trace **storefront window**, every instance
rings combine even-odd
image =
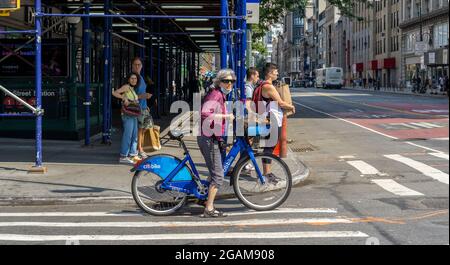
[[[410,81],[411,80],[414,78],[415,78],[416,74],[418,69],[416,64],[408,64],[410,65],[406,65],[406,79]]]
[[[442,47],[448,45],[448,25],[449,27],[448,21],[447,23],[439,24],[434,27],[434,35],[433,33],[434,39],[434,47],[437,48]]]

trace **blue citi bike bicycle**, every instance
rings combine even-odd
[[[173,214],[178,210],[191,198],[203,201],[207,201],[209,184],[208,180],[201,179],[183,138],[189,131],[175,131],[169,133],[170,139],[178,141],[183,150],[185,156],[183,160],[169,154],[159,154],[151,156],[135,165],[131,171],[135,172],[132,182],[132,194],[135,201],[140,208],[150,214],[160,216]],[[291,192],[292,182],[291,173],[286,163],[277,156],[270,154],[254,153],[246,137],[236,137],[234,144],[224,160],[223,165],[225,175],[229,175],[230,168],[241,152],[249,154],[240,158],[232,170],[230,180],[225,179],[224,185],[232,185],[235,194],[242,204],[251,209],[259,211],[273,210],[285,202]],[[270,171],[265,176],[262,171],[264,162],[266,170],[270,162]]]

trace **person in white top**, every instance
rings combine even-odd
[[[281,130],[283,118],[283,110],[295,112],[295,106],[283,101],[281,97],[276,89],[273,85],[273,81],[277,80],[279,75],[278,70],[276,65],[272,63],[267,63],[264,70],[265,76],[265,80],[266,84],[262,88],[262,100],[266,102],[268,106],[267,111],[271,116],[273,115],[276,121],[276,125],[271,122],[271,126],[270,133],[278,133],[276,140],[280,138],[281,134]],[[270,182],[277,182],[276,178],[271,172],[271,160],[263,160],[263,174],[268,178]],[[272,146],[268,146],[264,148],[264,154],[272,154],[278,141]],[[271,121],[273,120],[271,117]]]
[[[253,92],[255,88],[255,86],[259,80],[259,73],[256,68],[252,67],[249,67],[246,73],[246,78],[247,78],[245,86],[245,92],[247,100],[251,100],[253,95]]]
[[[251,67],[247,69],[246,76],[245,92],[246,100],[246,105],[247,113],[250,113],[252,110],[251,102],[252,104],[253,93],[257,84],[259,80],[259,73],[256,68],[252,67]],[[255,170],[255,169],[251,162],[245,166],[246,171],[251,171]],[[253,113],[247,117],[252,117],[256,117]],[[245,153],[241,155],[245,156],[247,154]],[[252,143],[252,141],[249,142]]]

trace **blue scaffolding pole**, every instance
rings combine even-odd
[[[85,94],[85,102],[83,103],[85,106],[85,146],[90,146],[90,107],[91,103],[90,90],[90,79],[91,75],[90,70],[90,30],[90,15],[89,17],[90,9],[90,1],[86,0],[84,3],[84,13],[89,16],[83,16],[83,39],[84,61],[84,72]]]
[[[111,144],[111,82],[111,68],[112,64],[111,59],[112,55],[111,50],[111,27],[112,27],[110,18],[106,18],[104,24],[104,71],[103,94],[103,121],[102,144]],[[104,10],[105,14],[109,13],[110,5],[110,0],[105,0],[104,6]]]
[[[36,79],[35,77],[36,91],[36,109],[38,110],[42,109],[42,35],[42,17],[35,17],[35,28],[36,32],[35,45],[35,65],[36,63],[35,69]],[[46,171],[42,164],[42,115],[37,115],[36,120],[36,155],[35,168],[37,171],[44,172]],[[35,10],[38,15],[41,11],[41,0],[35,0]]]
[[[221,32],[220,39],[220,55],[221,69],[227,68],[227,35],[225,32]],[[221,0],[221,16],[225,16],[227,15],[228,7],[228,0]],[[226,30],[227,28],[227,22],[226,18],[222,18],[220,24],[221,30]]]
[[[241,100],[245,101],[246,100],[245,89],[246,61],[247,39],[247,21],[244,19],[236,22],[242,26],[239,28],[242,32],[243,33],[238,35],[238,36],[241,40],[240,54],[239,58],[240,62],[239,64],[240,69],[240,73],[241,79],[239,85],[241,90],[240,92]],[[247,0],[241,0],[240,3],[241,5],[238,14],[242,16],[246,16],[247,10],[246,5],[247,7]]]

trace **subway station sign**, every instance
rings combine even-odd
[[[259,24],[259,16],[260,0],[247,0],[247,24]]]
[[[20,8],[20,0],[0,0],[0,9],[16,9]]]
[[[45,110],[45,117],[49,119],[62,119],[68,116],[68,96],[65,88],[56,88],[54,89],[43,89],[42,94],[42,105]],[[12,114],[27,113],[31,112],[27,108],[18,101],[11,97],[7,95],[0,95],[0,113]],[[12,88],[11,92],[22,99],[32,106],[36,107],[36,90],[33,88],[13,89]]]

